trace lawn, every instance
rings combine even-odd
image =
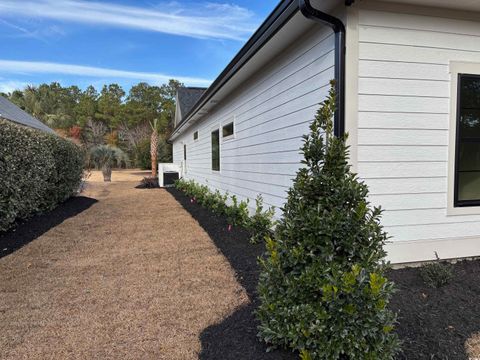
[[[202,347],[200,337],[205,328],[220,322],[237,309],[249,303],[246,292],[237,281],[233,270],[208,235],[166,190],[142,190],[134,188],[144,174],[121,173],[113,172],[112,183],[103,183],[96,172],[91,178],[84,196],[94,202],[81,212],[75,212],[38,233],[44,233],[0,260],[0,346],[3,359],[86,359],[91,358],[126,359],[197,359]],[[36,227],[37,217],[22,227]],[[13,231],[2,236],[2,243],[14,235]],[[60,213],[69,206],[68,202],[57,209]]]

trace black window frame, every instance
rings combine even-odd
[[[222,138],[226,139],[227,140],[235,135],[235,126],[234,121],[232,121],[222,126]],[[225,129],[231,126],[231,134],[227,135],[225,135]]]
[[[211,167],[212,171],[216,171],[219,172],[221,168],[220,163],[221,150],[220,149],[220,129],[216,129],[211,132]],[[216,147],[218,152],[217,156],[214,156],[214,135],[216,132],[216,137],[217,145]]]
[[[198,131],[195,131],[193,134],[193,139],[194,141],[198,140]]]
[[[456,123],[455,146],[455,150],[454,179],[454,207],[471,207],[480,206],[480,199],[470,200],[459,200],[459,169],[460,153],[459,149],[461,140],[460,137],[460,124],[461,110],[461,100],[462,80],[465,78],[476,78],[480,80],[480,74],[458,73],[457,83],[456,116]],[[469,142],[476,142],[480,143],[480,138],[476,139],[470,139]]]
[[[188,160],[187,159],[187,146],[185,143],[183,146],[184,157],[184,161]]]

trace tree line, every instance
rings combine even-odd
[[[119,148],[129,155],[130,165],[146,169],[151,167],[150,146],[150,139],[152,132],[151,124],[156,122],[159,135],[158,161],[165,162],[171,161],[171,147],[166,141],[171,132],[175,111],[175,97],[177,89],[183,85],[179,81],[171,79],[168,83],[156,86],[141,82],[131,87],[127,93],[121,86],[115,83],[104,85],[99,93],[94,86],[88,86],[84,91],[75,85],[64,87],[57,82],[35,86],[28,86],[21,90],[16,90],[3,96],[53,129],[62,136],[70,138],[88,149],[101,145],[108,145]]]

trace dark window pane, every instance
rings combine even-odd
[[[198,138],[198,131],[197,131],[195,132],[194,132],[193,136],[194,140],[197,140]]]
[[[460,201],[471,200],[475,200],[480,199],[480,171],[475,172],[460,172],[458,175],[458,185],[457,183],[458,191],[458,200]]]
[[[463,139],[480,138],[480,110],[466,109],[461,109],[460,112],[460,119],[459,117],[460,125],[459,129],[460,133],[460,138]]]
[[[219,134],[219,130],[218,130],[211,132],[211,138],[212,144],[211,142],[212,148],[212,170],[219,171],[220,169],[220,147],[219,138],[220,138]]]
[[[458,151],[457,164],[457,170],[461,172],[470,171],[480,171],[480,142],[468,142],[464,141],[459,143],[457,151]]]
[[[223,127],[223,132],[222,130],[223,137],[225,137],[230,136],[234,134],[234,124],[233,122],[228,124],[224,126]]]
[[[184,146],[184,160],[187,160],[187,147],[185,143]]]
[[[461,78],[460,98],[461,104],[461,108],[472,109],[480,109],[480,77],[464,75]]]
[[[480,200],[480,76],[466,75],[463,74],[459,76],[459,87],[458,112],[457,116],[458,128],[456,154],[456,169],[457,173],[456,180],[456,205],[469,205],[468,201],[476,201]]]

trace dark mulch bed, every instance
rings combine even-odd
[[[218,324],[209,327],[202,332],[201,336],[202,350],[198,358],[211,360],[216,359],[228,360],[285,359],[298,359],[298,355],[287,351],[278,350],[268,353],[266,345],[257,339],[257,329],[258,323],[254,315],[254,311],[258,303],[256,288],[258,282],[259,270],[256,259],[264,252],[264,244],[258,244],[254,245],[249,242],[249,234],[243,229],[234,227],[231,231],[228,231],[228,224],[224,218],[216,215],[196,203],[192,203],[191,199],[175,188],[168,188],[168,190],[176,199],[199,223],[209,235],[215,244],[228,260],[235,271],[239,282],[246,290],[252,302],[249,306],[243,307]]]
[[[19,222],[10,230],[0,234],[0,258],[12,253],[34,240],[52,228],[60,224],[65,220],[82,212],[98,201],[92,198],[81,196],[77,196],[69,199],[50,212],[34,216],[26,221]]]
[[[410,268],[390,271],[387,276],[396,283],[398,291],[392,299],[391,308],[398,313],[397,333],[403,342],[402,353],[397,356],[398,360],[447,360],[467,359],[464,347],[465,340],[480,330],[480,260],[459,262],[454,267],[455,276],[452,281],[442,288],[434,289],[426,286],[423,282],[418,268]],[[228,233],[226,220],[195,203],[178,190],[170,187],[168,190],[177,200],[202,226],[228,260],[236,272],[239,281],[246,290],[252,300],[252,304],[239,310],[219,324],[207,328],[201,335],[202,349],[200,359],[298,359],[298,355],[283,351],[275,351],[271,353],[265,353],[267,347],[256,338],[258,324],[253,313],[258,303],[256,292],[259,270],[256,260],[263,252],[264,248],[263,244],[253,245],[249,242],[249,234],[244,230],[237,227]]]
[[[392,299],[391,306],[398,314],[397,332],[404,343],[402,347],[403,352],[397,359],[426,359],[463,360],[468,358],[465,352],[464,345],[466,340],[475,333],[480,332],[480,260],[473,261],[463,261],[454,265],[454,277],[449,284],[437,289],[428,287],[424,284],[418,268],[412,268],[390,271],[389,278],[395,282],[398,292]]]

